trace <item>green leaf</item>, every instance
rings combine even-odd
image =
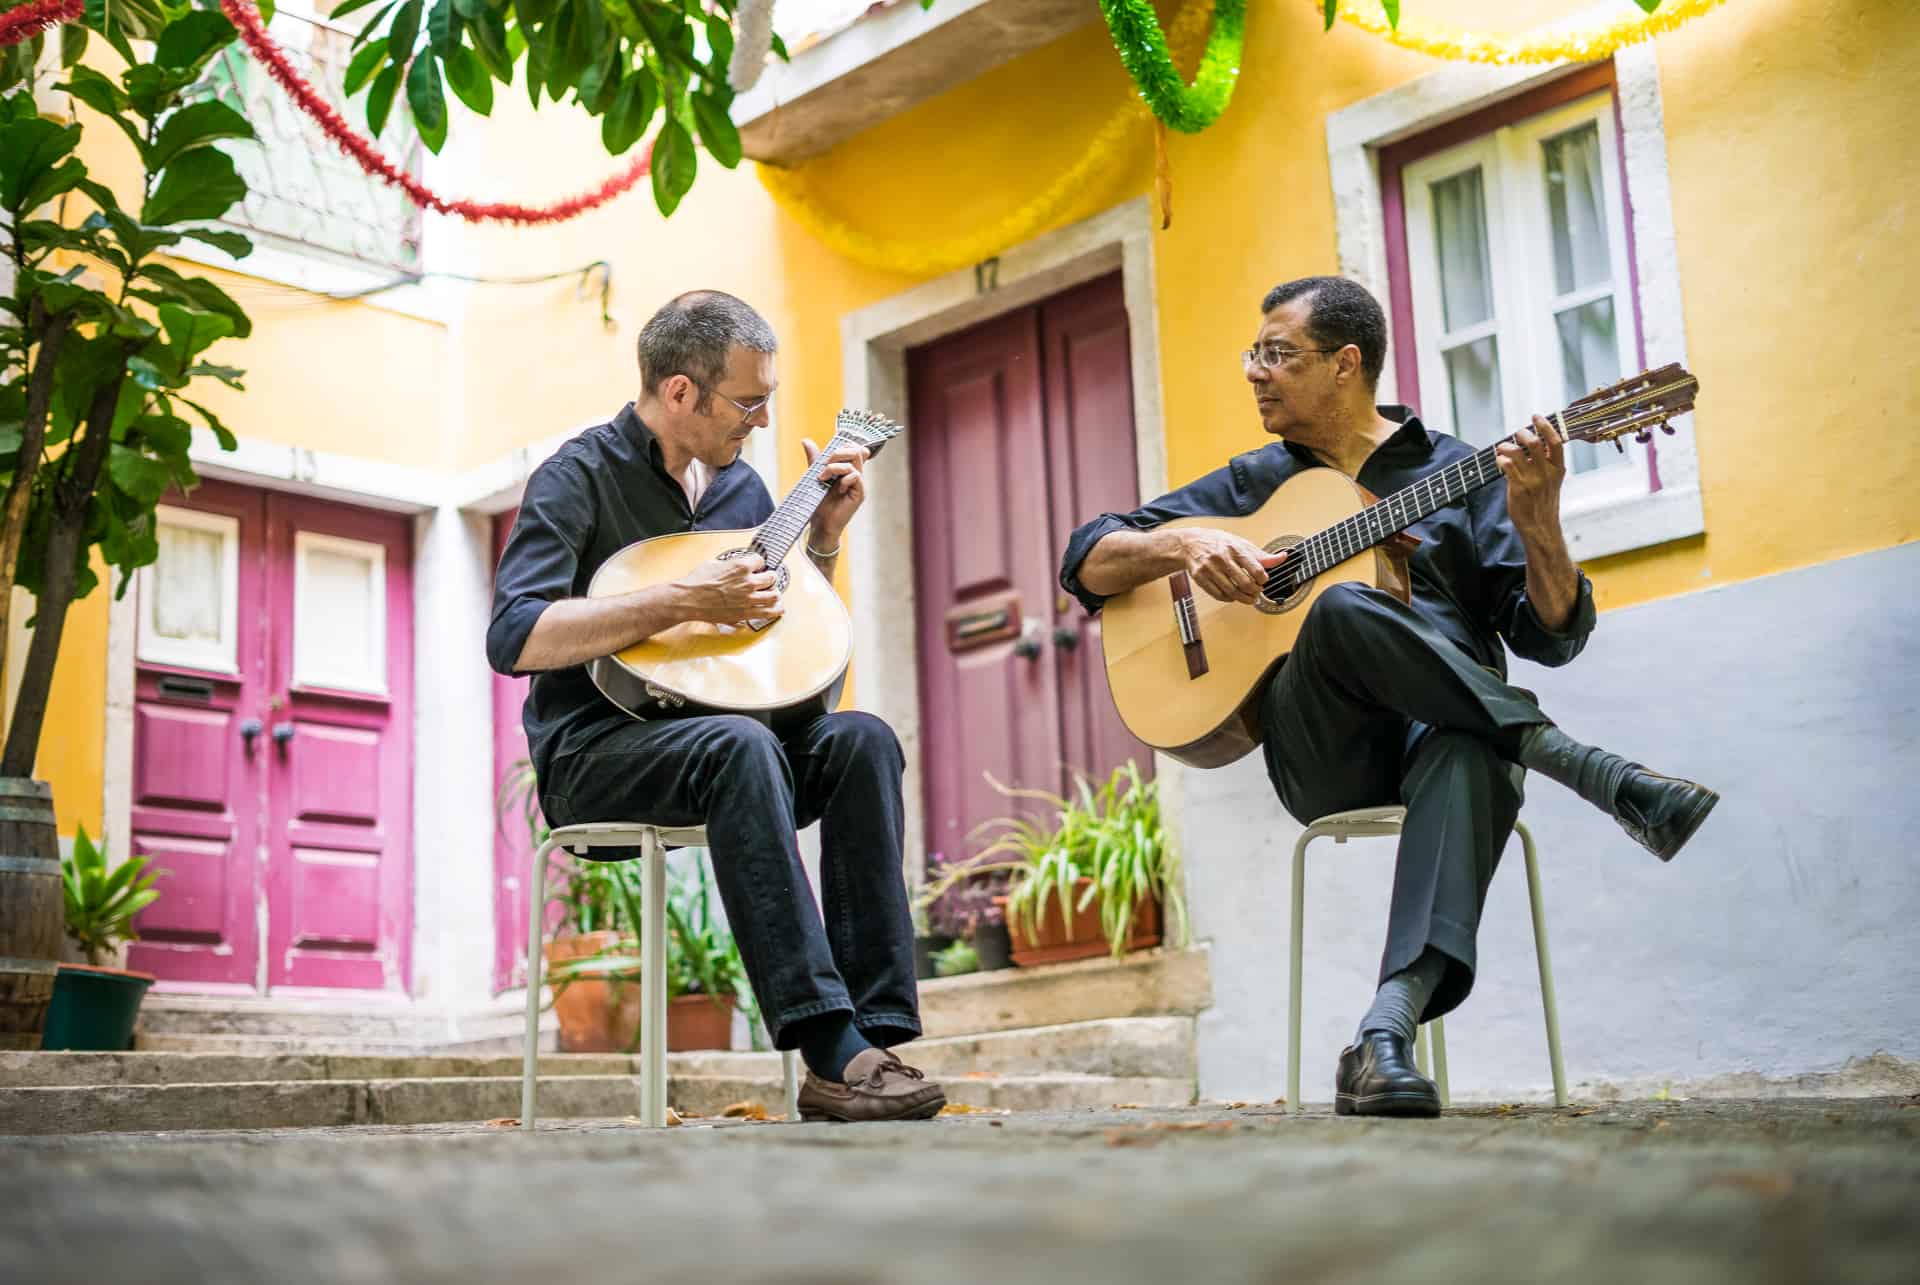
[[[243,115],[227,104],[216,100],[203,100],[182,108],[168,117],[151,147],[144,150],[148,171],[161,171],[182,154],[224,138],[251,139],[254,135],[251,126]]]
[[[151,226],[181,221],[218,219],[247,194],[246,184],[239,176],[230,157],[215,149],[200,147],[180,155],[168,165],[157,187],[142,207],[141,222]]]
[[[456,14],[451,0],[436,0],[427,20],[430,48],[444,59],[453,49],[459,46],[463,22]]]
[[[1337,16],[1339,0],[1324,0],[1324,30],[1331,30]]]
[[[232,320],[217,313],[190,310],[176,304],[160,305],[157,310],[166,335],[165,351],[172,360],[174,371],[183,376],[194,358],[218,341],[231,335],[234,329]]]
[[[460,44],[446,60],[446,81],[449,88],[469,109],[482,116],[490,114],[493,101],[493,82],[474,50]]]
[[[209,377],[239,391],[244,391],[243,379],[245,372],[239,368],[203,362],[194,364],[187,372],[192,377]]]
[[[357,49],[372,38],[374,32],[379,29],[386,18],[402,0],[389,0],[382,9],[370,19],[366,23],[350,44],[349,49]],[[361,0],[361,3],[372,3],[378,0]],[[340,11],[336,10],[333,16],[338,18]]]
[[[679,122],[668,117],[656,137],[651,164],[652,184],[657,205],[663,215],[670,216],[693,184],[697,170],[697,157],[691,137]]]
[[[422,20],[424,0],[407,0],[394,18],[389,34],[391,57],[396,64],[404,64],[412,55]]]
[[[469,30],[473,38],[473,49],[493,78],[504,84],[512,84],[514,55],[509,50],[504,20],[498,13],[488,12],[470,23]]]
[[[1650,14],[1654,13],[1658,8],[1662,0],[1636,0],[1637,5],[1646,13]]]
[[[691,96],[692,113],[700,138],[711,155],[723,166],[730,169],[737,166],[742,156],[741,139],[726,107],[714,95],[702,93]]]
[[[338,20],[351,13],[356,12],[371,5],[379,2],[379,0],[343,0],[343,2],[331,9],[328,15],[328,21],[337,24]]]
[[[377,138],[385,129],[399,83],[400,69],[396,64],[388,64],[374,79],[367,95],[366,118],[370,133]]]
[[[358,51],[350,62],[343,79],[343,93],[349,97],[357,93],[373,76],[385,57],[390,41],[383,37],[368,43]]]
[[[1381,0],[1383,10],[1389,22],[1390,28],[1397,31],[1400,14],[1400,0]]]
[[[193,10],[167,24],[159,37],[152,60],[155,65],[172,70],[198,72],[213,55],[235,39],[237,31],[225,16],[216,10]],[[113,0],[116,8],[126,0]]]
[[[705,70],[693,58],[691,52],[691,36],[684,13],[655,4],[652,0],[626,0],[627,7],[646,33],[655,50],[664,58],[677,63],[696,75],[703,75]]]
[[[251,332],[251,321],[239,305],[214,283],[204,278],[189,278],[162,264],[149,264],[141,269],[141,278],[152,283],[154,290],[136,292],[139,296],[157,304],[171,301],[184,303],[201,311],[215,313],[232,321],[234,338],[246,338]]]
[[[469,22],[475,22],[479,20],[490,12],[488,0],[453,0],[453,8],[458,15]]]
[[[182,396],[179,400],[187,405],[200,415],[206,425],[214,434],[223,450],[232,451],[237,449],[238,442],[237,438],[214,413],[200,404]]]
[[[124,114],[130,106],[128,98],[112,80],[91,67],[75,66],[69,73],[67,81],[57,86],[114,123],[138,146],[145,142],[142,129]]]
[[[60,60],[62,68],[71,68],[79,64],[84,55],[88,43],[89,31],[85,26],[78,23],[68,23],[61,28],[61,45]]]
[[[447,116],[444,92],[438,63],[430,52],[422,52],[414,61],[407,78],[408,103],[421,137],[431,151],[437,154],[445,143]]]
[[[642,65],[636,68],[623,84],[612,106],[606,113],[602,127],[603,144],[609,155],[620,155],[630,149],[642,135],[657,106],[657,90],[651,73]],[[659,166],[657,153],[653,165]]]
[[[581,76],[575,86],[576,101],[591,115],[601,115],[613,105],[621,86],[625,63],[621,41],[616,37],[609,48],[605,59],[589,67]]]
[[[81,132],[79,125],[62,127],[49,120],[34,118],[13,121],[0,129],[0,205],[22,217],[33,207],[28,203],[30,195],[55,169],[77,145]]]
[[[110,449],[107,470],[114,483],[130,496],[144,504],[156,504],[171,483],[171,471],[165,463],[115,443]]]

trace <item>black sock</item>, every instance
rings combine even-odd
[[[822,1079],[834,1082],[843,1082],[846,1066],[858,1054],[873,1046],[856,1031],[851,1012],[835,1011],[809,1018],[797,1024],[800,1056],[811,1072]]]

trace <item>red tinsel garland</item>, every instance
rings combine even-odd
[[[373,141],[356,132],[292,65],[264,28],[254,7],[239,0],[221,0],[221,9],[235,26],[250,51],[301,109],[314,118],[331,140],[370,175],[402,190],[417,206],[475,221],[541,224],[562,222],[596,208],[627,191],[650,172],[652,143],[630,167],[591,190],[540,208],[509,202],[488,202],[442,197],[382,156]],[[66,0],[77,7],[85,0]]]
[[[56,26],[79,19],[84,15],[85,0],[28,0],[30,1],[0,15],[0,47],[15,45]]]

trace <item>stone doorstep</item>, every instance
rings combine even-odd
[[[520,1057],[410,1056],[132,1052],[124,1053],[0,1053],[0,1087],[71,1087],[129,1085],[181,1085],[215,1083],[473,1078],[518,1076]],[[1176,1016],[1094,1020],[1049,1027],[915,1041],[907,1052],[908,1060],[937,1077],[983,1072],[1004,1075],[1041,1075],[1065,1072],[1103,1076],[1182,1079],[1191,1084],[1197,1077],[1193,1018]],[[670,1076],[779,1079],[780,1059],[773,1053],[706,1051],[669,1054]],[[633,1074],[637,1068],[629,1055],[541,1055],[541,1078]]]
[[[509,1077],[72,1086],[0,1089],[0,1136],[67,1133],[330,1127],[366,1124],[422,1124],[513,1117],[519,1113],[521,1080]],[[944,1082],[950,1101],[984,1109],[1018,1111],[1190,1104],[1194,1086],[1190,1079],[1055,1074],[1022,1076],[973,1076]],[[630,1075],[543,1076],[537,1101],[542,1118],[623,1117],[638,1112],[638,1081]],[[680,1112],[713,1117],[735,1102],[756,1102],[776,1116],[782,1109],[782,1082],[775,1077],[677,1077],[669,1084],[669,1100]]]
[[[929,1037],[973,1035],[1105,1019],[1196,1014],[1212,1005],[1209,948],[1204,943],[1187,950],[1157,949],[1132,953],[1117,961],[1108,957],[1023,969],[1008,969],[919,983],[922,1022]],[[150,995],[142,1012],[137,1046],[141,1051],[212,1052],[257,1056],[326,1053],[400,1056],[446,1050],[447,1016],[415,1012],[402,1006],[373,1011],[180,994]],[[520,1014],[503,1009],[461,1019],[472,1038],[457,1046],[463,1052],[511,1053],[519,1048]]]

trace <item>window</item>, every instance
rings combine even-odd
[[[296,687],[334,689],[378,695],[388,694],[385,548],[381,545],[299,530],[294,537],[294,608],[293,683]]]
[[[1393,283],[1411,304],[1413,370],[1402,361],[1403,386],[1411,373],[1427,424],[1481,446],[1505,436],[1536,413],[1545,414],[1641,368],[1633,295],[1633,277],[1612,93],[1605,89],[1457,140],[1458,128],[1436,140],[1415,139],[1399,148],[1406,257],[1405,280]],[[1628,441],[1625,450],[1576,442],[1569,451],[1568,511],[1608,504],[1659,489],[1650,449]]]
[[[139,571],[139,624],[137,654],[140,661],[237,675],[239,522],[234,517],[160,505],[156,515],[157,560]]]
[[[201,91],[229,103],[252,123],[258,140],[227,145],[250,192],[221,222],[265,240],[248,263],[275,247],[342,259],[394,275],[419,268],[422,220],[417,209],[397,190],[365,174],[354,161],[342,153],[236,41],[211,62]],[[350,105],[342,89],[358,29],[331,23],[282,4],[269,27],[295,67],[355,127],[364,131],[364,95]],[[403,103],[396,105],[378,142],[382,152],[408,173],[420,174],[424,153]]]

